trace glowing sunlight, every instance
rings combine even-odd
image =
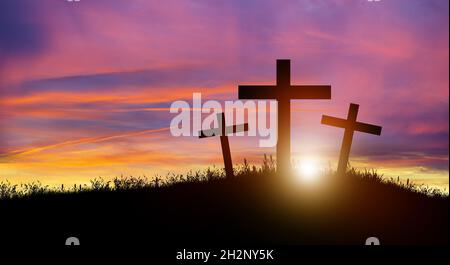
[[[320,176],[320,169],[318,164],[316,160],[311,158],[304,158],[300,160],[296,166],[296,169],[299,180],[303,182],[312,183],[317,182]]]

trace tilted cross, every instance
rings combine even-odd
[[[220,112],[217,116],[219,126],[220,127],[206,130],[199,131],[199,138],[213,137],[214,136],[220,135],[220,139],[225,169],[226,177],[233,177],[234,175],[229,143],[228,138],[228,134],[239,132],[248,131],[248,123],[238,125],[226,126],[225,119],[225,114]]]
[[[278,130],[277,155],[277,171],[283,173],[287,173],[291,170],[290,151],[290,135],[291,131],[290,126],[290,99],[331,99],[331,85],[291,85],[290,74],[290,60],[284,60],[277,59],[276,80],[276,85],[239,85],[239,99],[274,99],[278,101]]]
[[[351,103],[348,112],[347,119],[343,119],[324,115],[322,117],[321,123],[332,126],[343,128],[345,129],[340,154],[339,162],[337,171],[339,175],[345,174],[347,167],[352,141],[354,131],[358,131],[371,134],[377,135],[381,135],[382,126],[374,125],[360,122],[356,122],[359,106],[360,105]]]

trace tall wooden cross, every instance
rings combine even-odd
[[[339,162],[337,171],[340,176],[346,173],[346,172],[354,131],[358,131],[371,134],[377,135],[381,135],[382,126],[380,126],[364,123],[356,121],[359,107],[359,105],[351,103],[348,112],[347,119],[343,119],[324,115],[322,117],[321,123],[332,126],[343,128],[345,129],[341,147]]]
[[[277,171],[284,174],[289,172],[291,168],[290,153],[290,136],[291,132],[290,121],[291,117],[290,112],[290,99],[331,99],[331,85],[291,85],[290,74],[290,60],[284,60],[277,59],[276,77],[276,85],[239,85],[239,99],[274,99],[278,101],[278,110],[277,114],[278,126],[277,159]]]
[[[219,127],[206,130],[201,130],[199,133],[199,138],[213,137],[218,135],[220,136],[221,146],[223,157],[225,169],[226,177],[233,177],[234,175],[233,171],[233,167],[230,149],[228,138],[228,134],[239,132],[248,131],[248,123],[238,125],[226,126],[225,119],[225,114],[220,112],[217,116]]]

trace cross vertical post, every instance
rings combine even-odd
[[[226,114],[222,113],[217,115],[217,116],[219,123],[219,127],[221,130],[220,138],[223,157],[225,169],[226,176],[229,177],[234,176],[232,160],[228,137],[226,133],[225,115]]]
[[[354,133],[354,129],[352,128],[346,127],[344,131],[344,134],[341,146],[340,156],[337,170],[338,174],[342,174],[346,172],[347,167],[351,148],[353,135]],[[355,104],[350,104],[350,105],[347,117],[347,121],[353,123],[357,122],[356,121],[357,115],[358,113],[359,105]]]
[[[290,122],[291,118],[290,111],[290,98],[286,95],[280,95],[278,98],[278,111],[277,115],[278,121],[278,129],[277,158],[277,169],[284,174],[288,172],[291,166],[290,156],[291,150],[291,131]],[[279,89],[283,91],[289,89],[290,85],[290,60],[277,60],[276,75],[276,84]]]

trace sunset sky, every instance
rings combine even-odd
[[[448,189],[449,177],[449,89],[449,4],[447,0],[383,0],[376,2],[363,0],[243,1],[212,1],[84,0],[69,2],[62,0],[0,0],[0,179],[16,183],[37,180],[49,185],[84,183],[95,177],[111,178],[122,175],[150,176],[201,169],[211,165],[222,166],[220,143],[218,138],[174,137],[167,131],[174,114],[168,113],[171,102],[178,100],[191,100],[193,92],[201,92],[203,99],[236,100],[238,84],[271,84],[275,82],[276,58],[291,59],[292,82],[296,84],[331,84],[332,100],[301,100],[292,102],[292,155],[295,160],[314,159],[323,167],[336,167],[343,130],[319,124],[322,114],[345,118],[349,103],[360,104],[358,120],[383,126],[382,136],[355,133],[350,162],[360,168],[372,168],[388,177],[411,178],[414,182]],[[242,163],[245,157],[250,163],[261,164],[263,153],[274,154],[276,148],[259,148],[257,137],[233,137],[230,142],[234,163]]]

